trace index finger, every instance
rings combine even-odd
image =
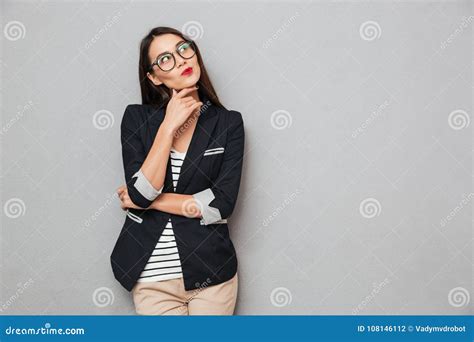
[[[195,86],[192,86],[194,87],[185,88],[181,90],[177,93],[178,94],[174,96],[177,98],[181,98],[183,97],[187,94],[194,90],[199,89]]]

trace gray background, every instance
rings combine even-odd
[[[472,125],[472,42],[473,12],[469,1],[437,2],[226,2],[208,1],[160,2],[2,2],[2,149],[1,314],[135,314],[131,296],[113,277],[108,259],[125,217],[114,192],[123,182],[119,125],[127,103],[140,103],[137,69],[139,40],[154,26],[172,26],[192,36],[200,46],[207,68],[224,105],[243,114],[246,132],[245,162],[239,201],[229,225],[238,256],[240,281],[237,314],[472,314]]]

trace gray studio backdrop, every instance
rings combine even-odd
[[[109,257],[126,215],[113,194],[124,181],[119,134],[123,111],[129,103],[140,103],[137,69],[139,40],[154,26],[175,26],[197,41],[223,105],[243,113],[246,135],[244,170],[238,203],[228,225],[238,254],[240,281],[236,314],[470,314],[472,305],[472,186],[472,31],[474,19],[470,1],[434,2],[422,1],[342,2],[220,2],[216,1],[150,2],[70,2],[2,1],[2,147],[1,314],[135,314],[131,296],[113,277]]]

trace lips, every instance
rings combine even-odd
[[[186,68],[181,74],[182,75],[188,75],[192,73],[193,71],[194,70],[190,67]]]

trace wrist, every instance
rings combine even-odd
[[[177,128],[175,128],[169,123],[165,120],[164,120],[159,129],[161,131],[169,138],[173,138]]]

